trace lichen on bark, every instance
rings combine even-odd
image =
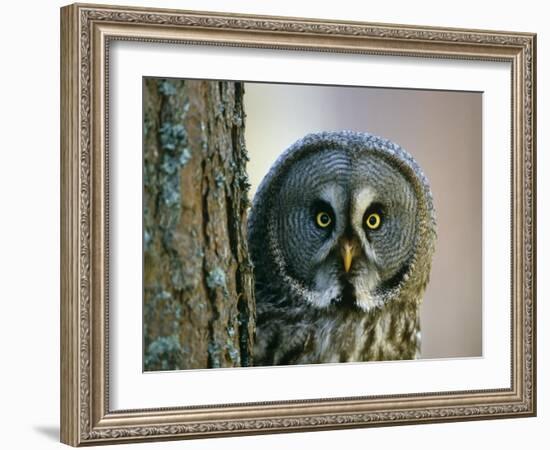
[[[250,365],[255,315],[251,264],[249,260],[246,239],[246,222],[248,185],[245,168],[247,159],[244,137],[243,84],[235,82],[145,78],[143,84],[143,236],[144,274],[143,287],[144,367],[145,371],[245,366]]]

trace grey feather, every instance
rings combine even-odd
[[[282,153],[263,180],[255,196],[248,221],[249,248],[254,266],[257,306],[257,323],[254,365],[294,364],[401,359],[410,359],[418,356],[420,345],[419,307],[428,281],[436,237],[436,221],[431,192],[427,179],[416,161],[397,144],[371,134],[343,131],[309,134]],[[325,210],[331,219],[326,228],[315,223],[315,212]],[[346,272],[342,254],[346,245],[353,250],[353,264]],[[367,226],[365,220],[371,210],[380,220],[375,230]]]

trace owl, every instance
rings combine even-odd
[[[295,143],[279,157],[261,183],[254,198],[248,221],[249,248],[254,268],[256,300],[256,332],[253,358],[256,366],[413,359],[419,356],[420,346],[419,309],[428,280],[436,238],[436,220],[429,184],[420,167],[406,151],[391,141],[366,133],[342,131],[310,134]]]

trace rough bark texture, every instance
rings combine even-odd
[[[247,180],[245,168],[247,158],[244,142],[243,84],[231,82],[160,79],[144,79],[144,200],[143,205],[144,295],[144,368],[149,371],[244,366],[252,365],[251,356],[254,322],[253,282],[246,241]]]

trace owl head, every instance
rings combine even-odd
[[[428,181],[418,165],[409,154],[396,144],[371,134],[343,131],[311,134],[296,142],[280,156],[262,182],[255,196],[248,223],[249,242],[257,285],[260,289],[282,291],[297,301],[306,303],[315,308],[351,308],[368,312],[394,300],[420,301],[428,280],[435,241],[435,215]]]

